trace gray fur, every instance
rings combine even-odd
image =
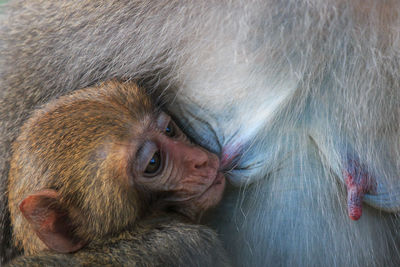
[[[231,266],[217,237],[215,232],[206,227],[182,222],[181,218],[175,218],[163,213],[163,215],[148,219],[143,221],[133,229],[125,231],[114,237],[110,237],[106,240],[96,240],[92,242],[87,246],[75,253],[69,254],[59,254],[48,251],[43,251],[34,255],[18,257],[6,266],[8,267],[27,266],[53,266],[57,267],[64,266],[141,266],[145,267],[166,266],[189,267],[212,266],[227,267]]]
[[[288,0],[220,1],[31,1],[11,1],[0,21],[0,152],[2,156],[0,164],[3,180],[7,175],[10,144],[18,133],[18,128],[34,107],[64,93],[112,78],[135,79],[155,90],[188,133],[198,142],[219,153],[223,147],[230,154],[236,146],[241,146],[240,161],[229,177],[236,186],[213,218],[237,266],[387,266],[400,264],[399,223],[396,215],[400,207],[400,140],[399,136],[400,114],[399,17],[400,3],[396,1]],[[348,154],[356,155],[378,181],[377,195],[367,195],[362,218],[356,222],[349,220],[346,211],[346,197],[342,174],[343,164]],[[7,248],[7,227],[2,226],[2,254]],[[2,203],[2,215],[7,216]],[[6,194],[3,182],[1,193]]]

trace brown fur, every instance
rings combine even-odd
[[[145,120],[154,109],[148,96],[132,84],[121,84],[114,82],[110,82],[102,86],[93,88],[60,98],[56,103],[52,103],[37,111],[23,127],[20,135],[13,146],[14,155],[12,160],[9,181],[9,204],[15,239],[16,244],[28,254],[32,254],[44,249],[43,245],[32,232],[30,225],[23,219],[18,205],[30,194],[45,188],[57,190],[60,195],[60,203],[69,209],[74,208],[77,212],[71,212],[71,221],[76,223],[74,227],[74,234],[78,238],[86,241],[112,233],[117,233],[133,223],[139,211],[136,196],[127,191],[125,184],[113,181],[124,181],[124,168],[111,168],[107,166],[121,161],[124,165],[124,160],[119,160],[120,155],[118,151],[106,154],[98,150],[98,146],[111,146],[103,149],[113,150],[112,144],[103,138],[111,132],[121,140],[111,140],[119,143],[128,138],[127,133],[135,134],[135,129],[129,129],[138,123],[131,119]],[[62,130],[69,128],[68,135]],[[127,108],[121,111],[121,105]],[[137,103],[141,103],[139,109]]]

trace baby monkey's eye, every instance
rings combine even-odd
[[[170,121],[165,129],[165,133],[168,137],[172,137],[176,136],[176,132],[174,124],[172,121]]]
[[[158,151],[154,153],[147,166],[144,172],[147,176],[154,176],[159,170],[161,166],[161,160],[160,151]]]

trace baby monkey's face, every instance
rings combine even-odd
[[[122,151],[128,155],[127,170],[129,183],[134,187],[147,194],[161,196],[160,200],[171,205],[189,217],[196,217],[207,209],[215,205],[221,200],[225,184],[225,178],[220,169],[220,162],[217,156],[201,147],[192,143],[188,138],[166,113],[161,112],[152,118],[148,117],[143,120],[139,127],[136,126],[128,142],[123,144]]]

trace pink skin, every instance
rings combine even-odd
[[[171,202],[175,202],[180,203],[180,206],[185,207],[182,211],[185,215],[195,218],[204,211],[218,204],[222,198],[225,186],[225,177],[221,170],[219,157],[199,146],[194,145],[188,141],[186,137],[176,127],[177,134],[173,139],[156,131],[152,139],[160,150],[165,162],[163,172],[155,179],[144,178],[139,174],[135,175],[136,179],[135,183],[146,185],[150,191],[169,192],[173,193],[167,200]]]
[[[159,137],[163,141],[160,145],[163,151],[167,151],[167,160],[175,164],[168,164],[172,166],[170,170],[166,170],[168,174],[167,177],[182,177],[177,180],[171,179],[163,184],[168,184],[175,192],[174,197],[170,201],[174,198],[181,203],[181,212],[195,221],[199,220],[203,212],[219,203],[222,198],[225,186],[225,179],[224,175],[220,170],[220,161],[216,155],[198,146],[193,145],[184,141],[175,140],[164,136]],[[172,168],[177,165],[180,168]]]
[[[240,143],[235,143],[237,144],[230,145],[226,145],[226,146],[222,148],[221,158],[221,162],[220,163],[221,169],[227,169],[235,167],[233,166],[232,166],[234,161],[240,156],[240,152],[242,151],[242,144]]]
[[[163,142],[159,144],[163,151],[167,151],[167,160],[173,163],[168,164],[173,168],[168,171],[168,177],[183,177],[177,181],[170,180],[167,184],[173,185],[178,188],[182,185],[190,185],[192,190],[200,192],[207,190],[217,181],[219,176],[225,177],[219,170],[220,166],[220,162],[217,156],[201,147],[193,145],[184,141],[171,139],[167,137],[161,136],[160,139]],[[184,191],[192,195],[194,194],[186,191],[190,189],[188,188]],[[222,194],[220,191],[217,195]],[[174,166],[178,166],[175,169]]]
[[[368,193],[375,193],[376,191],[377,184],[374,178],[370,176],[368,172],[365,170],[365,166],[360,165],[360,163],[353,159],[349,159],[347,165],[347,169],[343,171],[344,176],[347,189],[347,199],[348,211],[349,217],[353,220],[357,220],[361,217],[362,213],[362,203],[364,195]]]

